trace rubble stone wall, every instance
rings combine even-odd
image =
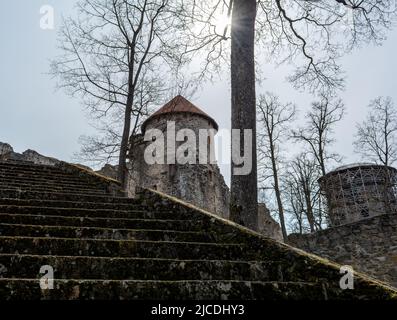
[[[329,259],[343,265],[351,265],[354,270],[365,273],[397,287],[397,214],[386,214],[345,225],[331,228],[311,234],[302,235],[296,234],[289,235],[289,244],[309,252]]]

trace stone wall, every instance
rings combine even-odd
[[[9,160],[24,161],[31,162],[37,164],[48,165],[53,166],[61,162],[60,160],[42,155],[37,152],[33,150],[28,149],[22,153],[16,153],[13,149],[9,144],[0,142],[0,160]]]
[[[363,220],[359,222],[331,228],[316,233],[303,235],[295,234],[290,235],[288,240],[290,244],[306,251],[329,259],[343,265],[351,265],[357,271],[362,272],[389,283],[397,288],[397,214],[385,214],[378,216]]]
[[[4,159],[7,155],[12,153],[13,152],[13,148],[9,144],[0,142],[0,159],[4,157]]]
[[[265,236],[269,237],[278,241],[283,242],[283,238],[281,228],[279,224],[274,220],[265,204],[259,202],[258,207],[258,224],[259,228],[258,232]]]
[[[109,177],[113,179],[118,180],[118,166],[116,165],[106,164],[99,170],[95,171],[95,172],[104,176]]]
[[[315,292],[314,285],[308,290],[308,294],[304,299],[310,299],[311,295],[316,300],[321,300],[324,294],[326,299],[334,300],[346,295],[352,297],[348,299],[362,299],[379,285],[384,286],[369,279],[364,275],[356,274],[355,279],[355,290],[341,290],[339,283],[341,277],[339,265],[296,249],[290,246],[268,238],[232,222],[221,218],[209,212],[204,211],[178,199],[152,190],[141,190],[137,189],[137,200],[141,201],[147,210],[153,211],[166,207],[168,212],[183,214],[197,221],[202,220],[204,224],[201,230],[208,234],[215,234],[220,244],[226,241],[233,243],[246,244],[246,249],[238,253],[240,258],[244,257],[245,253],[253,250],[259,252],[258,259],[265,262],[266,273],[260,275],[261,279],[267,278],[274,270],[278,280],[271,282],[272,286],[278,288],[290,300],[294,300],[293,292],[287,288],[298,284],[297,292],[302,292],[302,284],[309,280],[312,285],[320,284],[320,290]],[[271,298],[266,292],[262,290],[260,299]],[[253,273],[258,274],[258,265],[250,269]],[[364,279],[367,283],[364,289],[362,285]],[[280,287],[281,283],[286,283],[287,287]],[[372,299],[377,299],[377,296],[371,295]],[[251,290],[248,285],[245,290]],[[341,296],[334,296],[334,292]]]
[[[60,168],[64,171],[79,176],[87,181],[100,185],[104,188],[111,194],[117,196],[125,196],[125,193],[121,189],[120,184],[117,180],[112,178],[109,174],[101,174],[101,172],[95,172],[89,167],[79,164],[73,164],[65,162],[55,158],[45,156],[33,150],[28,149],[22,153],[16,153],[9,144],[0,142],[0,160],[11,161],[25,162],[30,164],[51,166]],[[111,170],[111,165],[108,169],[105,165],[106,169]]]

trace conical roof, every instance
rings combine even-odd
[[[178,95],[171,100],[149,117],[142,125],[142,130],[144,133],[147,123],[153,119],[168,113],[188,113],[202,116],[211,122],[216,130],[218,130],[218,125],[215,120],[199,108],[182,96]]]

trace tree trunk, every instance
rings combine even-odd
[[[312,204],[312,201],[310,192],[310,188],[306,186],[304,186],[304,191],[306,206],[306,214],[309,224],[311,233],[315,232],[315,222]]]
[[[238,167],[231,162],[231,209],[230,218],[234,221],[254,230],[258,229],[257,202],[257,192],[256,121],[255,75],[254,47],[256,6],[256,0],[234,0],[233,5],[231,35],[231,71],[232,115],[232,129],[240,129],[240,145],[239,149],[235,149],[232,144],[232,154],[244,155],[244,129],[252,129],[252,135],[252,169],[250,173],[246,175],[234,175],[234,168]]]
[[[284,210],[281,197],[281,190],[280,192],[278,173],[275,156],[273,147],[271,147],[271,157],[272,167],[274,182],[274,187],[277,203],[279,214],[280,223],[284,242],[287,242],[288,238],[287,239],[287,234],[285,222]]]
[[[120,147],[119,161],[118,172],[118,177],[124,191],[126,191],[127,187],[127,171],[128,173],[126,160],[128,149],[128,144],[129,140],[131,123],[132,103],[132,99],[129,98],[126,105],[124,119],[124,125],[121,144]]]
[[[128,82],[128,93],[125,110],[124,119],[124,125],[120,149],[119,159],[118,176],[123,190],[127,192],[127,176],[128,172],[127,167],[127,155],[130,135],[131,125],[131,117],[134,100],[135,87],[134,86],[134,61],[135,51],[132,46],[132,48],[130,56]]]
[[[322,143],[320,139],[319,154],[319,163],[322,175],[323,176],[327,175],[326,174],[325,163],[324,156],[324,152],[322,147],[321,146]]]

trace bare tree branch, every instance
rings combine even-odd
[[[378,97],[369,104],[370,111],[365,121],[357,126],[357,130],[356,141],[354,142],[355,150],[362,155],[363,158],[386,166],[393,165],[397,160],[397,111],[391,98],[389,97]]]

